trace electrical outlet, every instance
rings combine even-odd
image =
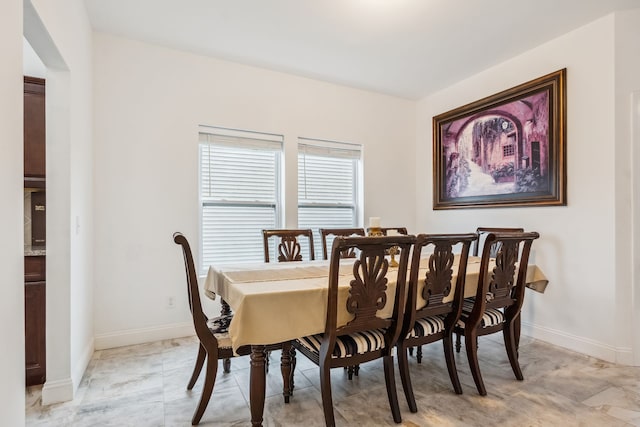
[[[168,309],[172,309],[175,308],[175,297],[171,296],[167,298],[167,303],[166,305]]]

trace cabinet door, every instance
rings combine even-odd
[[[44,384],[46,377],[46,334],[45,327],[46,321],[45,317],[46,313],[46,289],[44,280],[37,282],[25,282],[25,349],[26,383],[27,386],[39,384]]]
[[[24,258],[25,282],[44,282],[46,278],[46,256],[25,256]]]
[[[45,124],[45,87],[44,80],[35,78],[25,77],[24,86],[24,173],[25,177],[31,177],[44,178],[46,161],[45,154],[46,141]]]

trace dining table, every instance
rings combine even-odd
[[[283,342],[281,365],[284,398],[287,403],[293,391],[293,375],[291,370],[290,341],[301,337],[324,332],[326,319],[328,287],[329,260],[277,263],[231,263],[210,266],[204,285],[205,294],[210,298],[220,297],[235,311],[229,327],[229,335],[234,350],[247,345],[251,345],[250,395],[251,422],[254,427],[262,425],[265,396],[266,370],[265,346]],[[353,317],[346,309],[350,281],[353,277],[351,268],[355,259],[343,259],[340,263],[338,294],[338,325],[346,324]],[[479,277],[480,257],[469,256],[465,280],[465,297],[475,296]],[[536,264],[528,264],[525,286],[533,291],[544,292],[549,281]],[[419,277],[424,277],[428,268],[428,257],[423,257],[420,263]],[[377,313],[381,317],[390,317],[393,308],[391,303]],[[396,283],[390,279],[387,286],[388,297],[393,298]],[[454,262],[452,284],[456,284],[457,256]],[[418,299],[418,306],[424,305],[426,301]]]

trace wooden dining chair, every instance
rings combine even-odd
[[[278,262],[302,261],[303,257],[301,253],[301,247],[298,238],[303,237],[308,238],[309,256],[308,260],[314,260],[315,256],[313,240],[313,233],[311,229],[263,229],[264,258],[266,263],[270,262],[270,253],[269,249],[271,236],[279,239],[277,247],[278,253]]]
[[[346,237],[355,235],[358,236],[365,236],[365,232],[363,228],[320,228],[319,231],[321,235],[323,254],[323,259],[328,260],[328,245],[327,238],[330,236],[341,236]],[[356,253],[354,249],[343,252],[341,255],[344,258],[356,258]]]
[[[411,412],[418,412],[411,382],[408,360],[408,350],[413,347],[417,347],[442,340],[448,372],[454,389],[457,394],[463,394],[456,368],[453,347],[453,330],[460,317],[464,295],[464,287],[467,263],[470,246],[477,236],[473,234],[443,234],[437,235],[419,234],[414,245],[410,271],[408,296],[401,335],[397,345],[398,362],[401,379],[406,399]],[[432,252],[428,258],[421,259],[423,247]],[[455,262],[454,248],[459,248],[460,252],[457,263]],[[422,352],[418,352],[418,364]]]
[[[407,269],[410,250],[414,240],[414,236],[393,236],[389,237],[338,237],[334,240],[330,262],[326,323],[324,333],[300,338],[292,342],[295,348],[319,366],[321,392],[326,426],[335,426],[330,375],[330,368],[348,366],[382,358],[388,398],[394,421],[400,424],[401,418],[396,392],[392,351],[401,333],[402,319],[406,295],[405,290]],[[398,269],[391,269],[384,252],[394,246],[402,248]],[[359,256],[349,265],[341,264],[342,252],[351,248],[359,250]],[[338,324],[338,314],[346,311],[353,318],[345,324]],[[379,317],[378,310],[393,308],[391,318]],[[388,285],[395,281],[394,292],[387,292]],[[339,291],[339,287],[348,287],[349,293]]]
[[[466,350],[471,372],[479,394],[483,396],[487,394],[480,371],[477,355],[477,337],[502,331],[507,354],[513,371],[518,380],[524,380],[518,360],[518,347],[520,314],[524,297],[529,255],[533,241],[540,236],[535,232],[513,232],[511,233],[489,233],[485,240],[481,260],[477,290],[475,297],[467,298],[463,301],[461,317],[454,330],[457,336],[456,350],[460,352],[460,336],[464,334]],[[491,247],[497,243],[499,248],[494,263],[491,259]]]
[[[473,256],[479,256],[479,249],[484,243],[485,237],[490,233],[517,232],[524,232],[524,228],[517,228],[495,227],[478,227],[476,231],[477,236],[478,236],[473,245]],[[494,258],[497,253],[498,249],[498,242],[491,247],[490,253],[490,257]]]
[[[235,356],[228,333],[229,316],[223,316],[213,319],[208,319],[202,309],[196,271],[189,243],[183,234],[176,232],[173,236],[174,242],[182,247],[187,283],[188,300],[195,330],[200,343],[199,350],[194,371],[186,388],[192,390],[206,359],[206,366],[205,381],[201,397],[192,419],[192,425],[199,424],[210,399],[215,383],[219,359],[229,359]],[[236,355],[247,355],[251,352],[249,346],[237,348]]]

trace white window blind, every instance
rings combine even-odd
[[[314,232],[314,243],[317,259],[322,259],[322,243],[318,228],[351,228],[357,226],[359,209],[358,202],[358,195],[361,155],[361,146],[356,144],[349,144],[299,138],[298,149],[298,228],[311,228]],[[328,241],[329,248],[332,243]]]
[[[227,262],[247,262],[263,260],[262,229],[279,227],[280,207],[280,168],[283,136],[205,127],[200,133],[200,188],[202,232],[201,237],[201,271],[205,273],[209,265]]]

